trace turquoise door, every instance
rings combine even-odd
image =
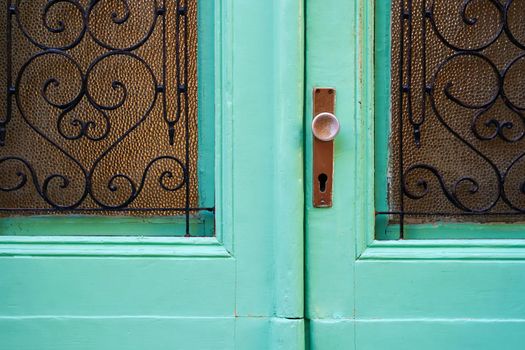
[[[2,64],[6,116],[0,116],[0,350],[183,349],[521,349],[525,330],[525,312],[522,301],[525,288],[523,205],[523,94],[519,91],[523,77],[522,2],[505,1],[365,1],[324,0],[127,2],[81,1],[4,1],[6,29],[2,44],[5,48]],[[151,185],[182,194],[182,208],[130,207],[148,182],[115,170],[101,188],[95,186],[96,165],[108,159],[119,165],[147,149],[139,137],[127,156],[110,155],[129,134],[149,129],[149,144],[187,148],[178,173],[162,169]],[[125,83],[126,78],[142,72],[153,82],[151,114],[159,113],[159,129],[143,127],[145,117],[101,153],[91,168],[84,167],[79,150],[94,151],[118,128],[98,128],[131,97],[146,93]],[[333,161],[322,157],[321,168],[315,168],[311,119],[321,111],[336,114],[341,128],[334,142]],[[56,160],[65,156],[84,170],[85,188],[71,205],[60,191],[71,187],[78,176],[67,180]],[[41,76],[70,67],[81,78],[77,94],[59,95],[66,79]],[[143,38],[133,31],[119,37],[118,30],[104,39],[98,26],[147,25],[151,14],[155,20]],[[195,106],[188,102],[192,92],[198,97],[197,134],[178,126]],[[59,110],[58,119],[27,116],[41,97],[48,111]],[[179,98],[171,99],[162,75],[174,74]],[[193,42],[199,56],[185,69],[179,68]],[[102,61],[123,58],[133,61],[101,72]],[[98,93],[89,83],[97,73],[108,87],[106,93]],[[98,120],[81,113],[69,118],[76,107],[98,110]],[[144,70],[144,61],[167,52],[165,61]],[[317,88],[327,88],[328,102],[315,102]],[[174,105],[176,119],[163,118],[162,109]],[[135,215],[143,208],[155,213],[175,211],[175,215]],[[33,70],[41,58],[52,56],[51,65]],[[30,190],[36,190],[40,213],[35,214]],[[156,162],[175,158],[163,155],[144,168],[153,173]],[[36,10],[38,20],[24,26],[30,9]],[[53,150],[39,161],[39,151],[51,144]],[[146,6],[148,16],[133,15],[138,6]],[[148,43],[162,43],[158,50],[147,51]],[[118,194],[127,188],[129,197],[119,202]],[[187,84],[187,75],[195,74],[197,84]],[[97,200],[100,189],[114,195]],[[66,35],[75,24],[81,28],[75,35]],[[104,81],[116,71],[119,79]],[[97,209],[105,215],[84,215]],[[34,50],[24,57],[25,44]],[[83,147],[68,148],[70,142]]]
[[[333,193],[333,207],[313,208],[312,188],[318,179],[312,177],[312,134],[306,129],[306,170],[305,299],[310,349],[415,349],[522,349],[525,332],[525,311],[522,300],[525,288],[523,193],[520,189],[523,177],[522,112],[512,79],[523,81],[523,32],[517,32],[517,23],[522,23],[524,6],[512,1],[373,1],[307,0],[306,5],[306,122],[312,121],[312,90],[317,87],[331,87],[337,92],[335,111],[342,128],[335,141]],[[400,131],[404,148],[398,148]],[[400,190],[399,168],[403,170]],[[501,128],[505,120],[514,122]],[[506,149],[497,156],[493,151]]]
[[[109,205],[101,206],[110,214],[93,217],[74,212],[80,207],[57,208],[66,197],[51,194],[74,184],[53,176],[38,195],[48,200],[43,206],[56,214],[19,216],[3,202],[0,223],[0,350],[85,350],[246,349],[304,349],[303,294],[303,134],[303,15],[300,1],[214,1],[106,1],[3,1],[3,16],[7,16],[2,65],[12,67],[12,120],[1,119],[2,137],[2,199],[20,189],[35,194],[27,168],[7,154],[24,136],[16,131],[30,123],[21,119],[19,107],[24,107],[25,91],[36,88],[33,103],[47,105],[45,111],[86,104],[109,116],[125,104],[110,98],[127,92],[128,97],[145,92],[124,84],[126,78],[145,71],[140,64],[163,50],[153,50],[141,57],[150,43],[136,49],[128,43],[138,37],[132,29],[127,37],[119,34],[130,22],[138,27],[148,25],[152,14],[157,21],[148,42],[161,40],[162,17],[179,31],[198,5],[198,51],[199,113],[206,110],[208,119],[200,119],[199,162],[198,175],[201,201],[216,209],[201,217],[186,205],[187,215],[138,218],[134,215],[114,215]],[[49,70],[58,74],[73,61],[106,49],[104,59],[130,59],[133,72],[117,73],[127,65],[113,65],[107,74],[120,74],[103,96],[88,86],[73,102],[62,102],[56,94],[72,76],[38,80],[48,70],[28,68],[21,74],[17,63],[25,46],[40,52],[38,57],[55,57]],[[79,119],[66,125],[62,135],[56,135],[55,124],[49,125],[51,136],[35,125],[32,141],[48,148],[50,141],[63,146],[63,153],[53,153],[45,159],[62,172],[59,161],[67,152],[72,160],[81,156],[69,150],[68,142],[85,142],[87,153],[105,140],[94,125],[101,122]],[[159,130],[148,142],[159,139],[164,148],[177,143],[181,130],[173,120],[159,119]],[[170,53],[190,44],[194,34],[173,37],[167,30],[167,79],[177,66]],[[118,194],[136,179],[118,173],[103,190]],[[169,189],[177,173],[165,171],[150,185],[158,191],[159,184]],[[91,51],[75,51],[74,45],[83,46],[68,31],[88,24],[88,32],[74,32],[92,47]],[[166,85],[153,86],[159,109]],[[112,36],[101,38],[100,24],[116,28]],[[23,36],[19,29],[32,11],[36,13]],[[64,35],[60,40],[72,40],[70,47],[57,45],[53,35]],[[148,148],[140,139],[128,158]],[[176,87],[183,98],[197,85]],[[45,180],[40,168],[34,175],[37,188]],[[26,86],[23,78],[35,70],[37,75]],[[158,66],[153,66],[145,82],[156,76]],[[203,150],[212,140],[215,148],[211,155]],[[17,206],[26,198],[19,194],[10,205]],[[87,190],[87,198],[96,198],[94,185]],[[41,87],[49,99],[39,101]],[[27,157],[38,147],[25,147]],[[79,74],[86,74],[86,66],[79,64]],[[143,17],[137,17],[135,10],[145,9]],[[125,163],[127,159],[121,156],[113,164]],[[129,46],[116,47],[121,39]],[[132,198],[140,190],[131,187]],[[80,16],[93,16],[87,23]],[[134,132],[154,129],[137,127]],[[167,99],[168,107],[178,101]],[[185,28],[192,31],[193,21]]]

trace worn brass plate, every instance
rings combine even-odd
[[[334,141],[322,141],[312,136],[313,140],[313,206],[317,208],[332,207],[333,169]],[[336,91],[332,88],[314,88],[313,93],[313,117],[324,112],[335,113],[335,105]]]

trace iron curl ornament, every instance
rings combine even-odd
[[[440,220],[485,222],[500,221],[510,222],[525,221],[525,84],[525,21],[525,0],[396,0],[393,5],[392,44],[392,123],[390,168],[392,172],[389,194],[390,211],[378,212],[377,215],[387,215],[400,225],[400,237],[403,238],[405,223],[434,222],[438,216]]]
[[[186,215],[186,235],[190,234],[190,218],[195,213],[214,209],[198,207],[195,169],[196,107],[189,106],[196,98],[196,74],[190,61],[196,54],[195,26],[190,23],[196,19],[194,0],[8,0],[6,4],[5,45],[5,112],[0,118],[0,210],[4,213],[112,213],[175,213]],[[24,147],[15,145],[18,141],[27,143]]]

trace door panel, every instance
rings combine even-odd
[[[385,318],[390,319],[408,318],[469,319],[520,319],[525,312],[525,308],[519,300],[525,285],[523,278],[523,266],[522,262],[488,261],[436,261],[357,261],[356,266],[356,277],[360,283],[356,287],[356,317],[367,319]]]
[[[215,169],[207,169],[215,178],[216,213],[214,237],[152,237],[124,235],[113,237],[83,236],[12,236],[3,230],[0,237],[0,339],[5,350],[44,349],[234,349],[304,349],[302,240],[303,230],[303,134],[303,3],[296,1],[273,1],[215,1],[215,141]],[[53,231],[52,224],[47,224],[46,232]],[[121,225],[118,232],[125,231],[126,226]]]
[[[385,155],[375,150],[389,142],[378,135],[389,135],[383,128],[389,117],[389,92],[377,86],[389,86],[390,52],[390,24],[383,19],[390,13],[389,1],[357,1],[350,5],[345,1],[323,1],[311,0],[307,2],[306,81],[306,107],[311,109],[311,92],[314,87],[331,87],[337,90],[336,114],[341,122],[341,132],[335,141],[334,204],[333,208],[313,208],[311,204],[311,130],[306,129],[306,312],[308,321],[309,347],[313,349],[517,349],[521,347],[519,340],[525,329],[525,310],[522,306],[521,296],[525,290],[525,262],[522,253],[523,242],[513,231],[501,226],[460,225],[444,230],[433,224],[418,228],[419,232],[399,241],[395,235],[378,235],[379,220],[376,227],[374,196],[377,190],[387,191],[384,182],[375,182],[379,175],[385,182],[387,175],[381,167],[374,170],[375,160]],[[305,125],[312,119],[311,110],[306,110]],[[499,234],[513,239],[493,239]],[[379,198],[386,197],[386,192],[379,192]]]
[[[306,127],[305,138],[305,173],[306,193],[305,200],[306,222],[305,232],[306,276],[306,313],[312,329],[317,329],[316,322],[326,319],[341,318],[351,318],[353,314],[353,298],[342,298],[341,296],[353,294],[354,271],[352,267],[355,257],[355,239],[352,233],[356,226],[347,223],[356,223],[353,208],[355,203],[350,195],[359,184],[360,179],[353,175],[355,171],[354,161],[357,137],[362,131],[355,123],[355,61],[352,55],[355,46],[354,37],[354,22],[347,19],[356,17],[356,6],[349,1],[307,1],[306,49],[305,118],[305,125],[309,126],[313,118],[312,111],[312,92],[315,87],[330,87],[336,89],[336,104],[335,113],[340,122],[340,132],[335,140],[334,159],[333,207],[315,209],[312,204],[312,134],[310,128]]]
[[[522,345],[523,321],[515,322],[511,320],[483,320],[479,321],[473,320],[415,320],[411,321],[392,321],[385,324],[378,322],[358,323],[356,327],[356,348],[371,349],[399,349],[414,348],[436,350],[445,348],[453,350],[474,349],[520,349]]]
[[[169,318],[149,317],[123,318],[117,317],[79,318],[71,317],[49,318],[29,318],[23,319],[16,319],[10,320],[0,319],[0,324],[3,329],[2,346],[8,349],[36,349],[43,350],[66,349],[76,350],[101,349],[128,349],[132,350],[153,349],[164,349],[168,346],[180,349],[231,349],[235,348],[234,325],[235,321],[231,317],[225,318]],[[207,329],[198,337],[188,337],[197,329]],[[26,338],[29,333],[33,339]]]

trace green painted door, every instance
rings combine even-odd
[[[525,332],[525,311],[522,300],[525,289],[525,238],[519,190],[512,198],[503,178],[521,178],[511,174],[521,164],[522,138],[516,128],[522,116],[519,91],[510,94],[504,80],[519,71],[524,43],[513,22],[524,8],[511,1],[399,1],[292,0],[256,1],[198,1],[199,163],[198,167],[200,204],[213,207],[214,215],[198,216],[172,217],[88,217],[73,215],[19,217],[10,214],[0,219],[0,350],[174,349],[521,349]],[[472,211],[472,207],[490,195],[465,202],[465,195],[477,196],[488,181],[475,182],[473,175],[453,172],[467,169],[473,157],[460,158],[466,165],[452,166],[442,183],[403,176],[409,164],[422,171],[416,153],[426,149],[432,117],[458,142],[453,153],[460,155],[468,140],[481,160],[492,161],[473,142],[515,147],[511,153],[500,152],[501,160],[493,169],[499,181],[497,205]],[[336,89],[335,112],[342,126],[335,142],[332,208],[313,208],[313,187],[321,184],[312,175],[312,93],[317,86]],[[452,77],[497,77],[455,90],[461,81],[430,81],[433,66],[415,53],[425,52],[426,37],[439,71],[456,58],[484,61],[472,68],[466,61]],[[478,119],[464,135],[436,117],[433,102],[445,99]],[[406,75],[412,59],[428,65],[428,71],[415,64],[413,79],[424,82],[412,97],[428,104],[428,123],[416,111],[403,128],[406,107],[394,112],[413,88]],[[459,43],[448,37],[459,32],[450,30],[436,39],[436,30],[448,22],[437,16],[447,2],[452,25],[457,17],[467,29]],[[453,205],[452,215],[427,207],[417,213],[412,206],[432,193],[437,203]],[[23,1],[7,1],[8,36],[23,19],[16,16]],[[81,12],[104,1],[53,1],[47,7],[62,6]],[[44,9],[44,30],[58,35],[67,27],[54,11],[48,19]],[[1,186],[2,193],[23,187],[31,174],[14,173],[15,184]],[[5,118],[0,120],[0,141],[9,147],[13,134]],[[127,0],[109,18],[116,25],[126,23]],[[92,126],[79,121],[70,125],[82,128],[79,134],[68,138],[87,137]],[[126,179],[119,174],[106,188],[115,193]],[[506,170],[500,171],[506,154],[519,154]],[[460,44],[479,26],[488,27],[465,45]],[[496,106],[507,113],[505,120],[497,119],[489,109]],[[41,94],[61,85],[55,80],[46,80]],[[115,55],[134,56],[98,41]],[[491,209],[504,210],[511,207],[499,222]],[[8,96],[21,94],[17,88],[23,81],[16,81]],[[71,48],[63,47],[44,53],[60,55]],[[405,57],[399,70],[392,68],[399,55]],[[56,108],[68,109],[67,104],[45,100]],[[174,16],[185,16],[189,7],[183,5]],[[7,54],[18,47],[5,40]],[[99,110],[112,110],[112,106],[99,102]],[[155,18],[166,15],[162,8],[155,9]],[[445,147],[426,156],[447,154]],[[446,49],[432,50],[437,39]],[[47,52],[51,44],[38,44],[38,48]],[[162,173],[161,180],[173,177],[175,173]],[[500,51],[508,56],[492,62]],[[155,96],[166,92],[157,84]],[[116,82],[111,88],[117,92],[123,86]],[[446,97],[434,99],[437,90]],[[49,187],[61,178],[47,180]]]
[[[199,0],[199,89],[199,108],[208,112],[212,119],[200,120],[200,144],[216,144],[210,167],[199,167],[201,197],[214,198],[215,214],[200,221],[189,216],[189,234],[184,235],[184,218],[138,219],[131,217],[81,217],[77,214],[23,218],[11,214],[0,220],[0,350],[49,350],[282,349],[304,349],[303,291],[303,4],[295,0],[263,1]],[[73,20],[91,5],[108,16],[90,24],[126,25],[128,19],[139,25],[133,12],[138,4],[149,9],[155,4],[154,16],[184,16],[194,7],[193,0],[178,2],[181,8],[175,12],[163,11],[161,1],[123,2],[117,1],[7,1],[12,31],[18,30],[17,13],[23,23],[25,13],[20,7],[40,6],[43,14],[32,24],[38,26],[44,17],[44,28],[27,35],[58,35],[83,22]],[[64,58],[69,48],[47,49],[54,44],[42,44],[37,48]],[[105,188],[115,192],[121,191],[126,178],[120,175]],[[8,51],[16,55],[15,48],[27,38],[17,35]],[[13,124],[7,124],[7,148],[13,141]],[[99,40],[112,54],[132,57]],[[50,79],[43,91],[56,89],[60,84]],[[158,138],[167,141],[169,124],[160,131]],[[172,173],[162,173],[160,184],[176,175]],[[60,18],[61,10],[72,12],[72,18]],[[98,104],[98,110],[110,110],[109,102]],[[199,161],[211,155],[199,148]],[[122,84],[113,82],[112,89],[122,93]],[[78,138],[92,131],[87,123]],[[115,9],[113,14],[99,7],[98,3]],[[164,89],[156,87],[155,94],[164,94]],[[16,111],[11,123],[18,123]],[[94,29],[90,34],[95,38],[99,35]],[[54,177],[50,186],[61,180]],[[130,95],[140,93],[131,88]]]
[[[305,110],[306,126],[312,117],[312,88],[333,87],[337,93],[336,112],[341,124],[341,130],[335,141],[333,208],[312,208],[312,133],[305,130],[306,188],[305,278],[307,331],[310,349],[403,350],[464,349],[523,349],[525,330],[525,269],[523,211],[516,203],[523,203],[518,181],[510,185],[514,170],[523,180],[523,166],[512,166],[521,162],[524,147],[521,141],[508,142],[495,125],[512,119],[513,105],[518,102],[510,85],[511,76],[523,78],[523,69],[516,66],[523,54],[522,35],[517,39],[516,25],[523,16],[523,6],[511,1],[378,1],[306,0],[306,59]],[[433,165],[434,173],[428,171],[417,180],[405,173],[402,188],[405,207],[399,208],[399,174],[399,149],[393,147],[398,130],[390,125],[398,124],[400,103],[405,148],[401,165],[405,171],[415,162]],[[419,158],[436,129],[443,135],[440,143],[431,146],[426,163]],[[494,207],[480,208],[472,198],[483,193],[494,193],[476,199],[497,201]],[[422,213],[415,213],[411,206],[430,197],[431,203]],[[463,213],[451,220],[440,206],[446,200],[453,213]],[[455,112],[469,123],[462,129],[452,120]],[[514,131],[519,139],[522,128],[519,119],[505,131]],[[518,217],[497,220],[496,209]],[[490,154],[492,147],[508,148],[496,158]],[[507,105],[502,105],[502,90],[513,96]],[[408,95],[413,99],[413,114],[407,113]],[[438,162],[444,159],[454,165],[448,168]],[[490,161],[495,165],[489,172],[483,173]],[[458,70],[456,74],[446,73],[451,66]],[[499,175],[501,187],[492,187]],[[403,67],[399,70],[400,55],[404,55]],[[510,154],[518,155],[509,167]],[[443,146],[448,142],[455,142],[452,149]],[[424,111],[420,106],[421,101],[429,103]],[[437,180],[439,172],[443,181],[441,186]],[[427,121],[419,119],[426,113]],[[489,112],[494,106],[499,112]]]

